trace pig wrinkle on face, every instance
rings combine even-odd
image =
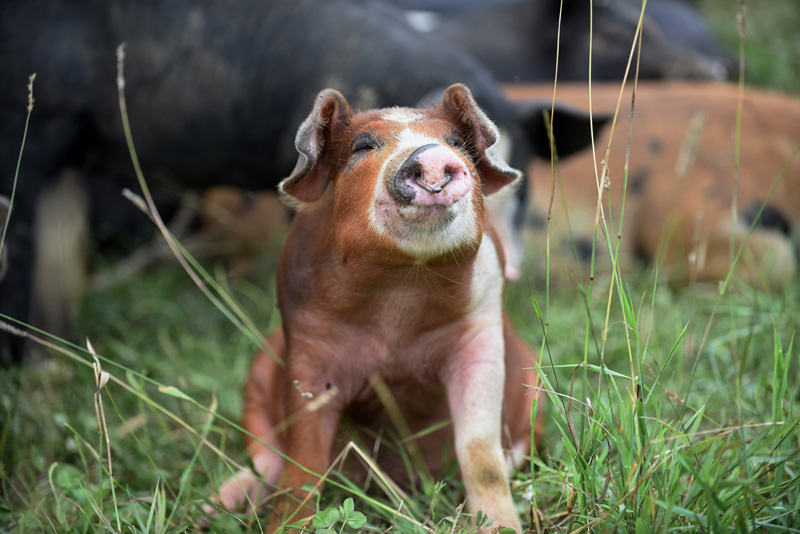
[[[370,228],[379,235],[392,238],[400,250],[420,261],[424,262],[477,240],[478,236],[477,216],[474,210],[473,188],[452,204],[445,206],[424,207],[416,205],[400,206],[391,197],[386,187],[386,181],[394,178],[386,176],[387,168],[391,162],[401,154],[428,144],[435,144],[446,146],[440,139],[434,138],[406,127],[396,135],[397,144],[392,152],[382,164],[374,189],[369,215]],[[431,210],[446,210],[446,215],[435,213]],[[401,108],[388,113],[389,114],[408,111]],[[424,217],[424,210],[430,212],[430,217]]]

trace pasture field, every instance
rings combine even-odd
[[[617,271],[607,262],[596,265],[594,280],[564,277],[550,287],[548,273],[527,268],[524,279],[506,288],[506,307],[523,338],[541,355],[542,387],[547,396],[547,434],[528,471],[513,473],[512,489],[524,523],[533,532],[738,532],[800,533],[800,282],[783,287],[747,286],[732,277],[720,283],[671,287],[655,267]],[[0,532],[133,533],[202,532],[202,504],[247,459],[238,429],[247,370],[261,334],[280,324],[275,304],[274,273],[280,248],[277,242],[266,251],[253,280],[228,280],[222,266],[208,260],[193,264],[207,290],[202,292],[175,260],[143,271],[124,283],[88,292],[80,304],[79,329],[93,346],[66,346],[42,333],[35,336],[56,348],[48,360],[1,372],[0,381]],[[385,490],[379,475],[356,483],[334,470],[318,505],[323,512],[310,529],[325,532],[473,532],[465,518],[463,485],[452,473],[440,481],[423,480],[412,488]],[[800,93],[800,48],[797,0],[775,0],[748,5],[748,22],[753,34],[745,52],[755,83]],[[723,37],[738,47],[733,1],[702,0]],[[262,532],[267,515],[220,516],[211,526],[211,532]],[[618,239],[609,219],[610,245],[599,231],[596,246],[613,249]],[[542,242],[530,243],[528,266],[546,253]]]

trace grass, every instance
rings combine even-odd
[[[560,394],[550,399],[547,443],[537,459],[532,495],[527,474],[518,474],[514,486],[520,508],[528,509],[526,494],[534,496],[544,522],[570,531],[595,522],[593,532],[682,530],[699,531],[790,531],[800,520],[797,348],[792,337],[800,318],[796,305],[800,292],[797,286],[780,295],[765,295],[747,287],[737,287],[712,326],[704,351],[697,355],[698,340],[718,297],[714,288],[701,288],[695,293],[655,289],[645,277],[631,281],[629,303],[635,312],[628,331],[620,311],[612,314],[601,366],[596,347],[600,345],[605,299],[597,287],[590,308],[594,317],[586,343],[587,315],[576,292],[566,291],[553,294],[543,362],[549,388]],[[235,421],[241,412],[241,393],[253,347],[229,322],[220,316],[177,266],[142,274],[136,283],[89,295],[83,305],[84,329],[98,353],[110,358],[101,367],[128,387],[110,381],[103,390],[116,497],[115,505],[105,445],[98,433],[93,398],[96,389],[93,369],[62,357],[6,378],[2,402],[13,431],[13,476],[3,481],[7,497],[0,520],[20,532],[118,530],[140,532],[178,532],[197,527],[200,502],[230,474],[217,454],[200,445],[201,435],[241,462],[246,461],[238,433],[230,425],[210,418],[210,411]],[[416,493],[418,519],[454,517],[463,496],[458,482],[449,479],[435,494]],[[523,336],[536,347],[542,343],[542,330],[524,286],[508,291],[508,306]],[[231,289],[265,329],[270,324],[273,299],[268,276],[258,286],[240,282]],[[358,498],[356,506],[374,527],[385,530],[392,522],[370,503]],[[216,526],[219,532],[259,531],[252,523],[222,519]],[[323,504],[340,504],[350,493],[330,488]],[[370,498],[394,507],[388,497],[372,490]],[[628,349],[626,330],[633,335],[632,349]],[[631,381],[631,365],[639,378]]]
[[[747,2],[745,61],[747,66],[747,78],[748,84],[776,89],[784,92],[796,94],[800,92],[800,35],[797,30],[800,26],[800,11],[794,0],[772,0],[768,3],[761,1]],[[720,0],[699,0],[698,4],[708,15],[712,26],[721,42],[732,50],[739,50],[739,30],[736,20],[738,9],[737,2]]]
[[[524,281],[507,288],[507,308],[523,338],[539,351],[548,397],[547,436],[530,472],[514,473],[512,487],[520,512],[534,531],[568,532],[800,532],[800,353],[796,327],[800,324],[800,283],[769,294],[733,281],[721,295],[717,285],[670,289],[653,270],[612,278],[606,265],[591,283],[544,292],[544,286]],[[176,263],[140,273],[133,282],[86,294],[81,306],[79,330],[92,342],[99,364],[86,347],[68,347],[43,364],[5,371],[0,379],[0,451],[2,455],[0,532],[200,532],[201,505],[239,464],[248,462],[236,424],[241,413],[243,386],[256,341],[219,310],[229,306],[211,301]],[[402,504],[373,484],[367,490],[335,473],[331,476],[349,489],[326,488],[315,528],[335,532],[369,531],[448,532],[470,529],[462,517],[463,487],[455,477],[414,489]],[[231,296],[258,331],[265,332],[277,323],[274,289],[275,248],[267,252],[257,280],[228,282],[220,268],[207,264],[220,290]],[[211,526],[215,532],[260,532],[264,518],[223,516]],[[772,9],[756,5],[749,14],[754,35],[761,19],[776,20]],[[769,40],[748,45],[748,50],[771,49]],[[790,39],[779,42],[796,61]],[[754,78],[763,70],[747,58]],[[399,510],[413,519],[407,522],[390,510]],[[798,69],[775,76],[798,76]],[[723,12],[722,1],[711,12]],[[762,83],[782,87],[766,78]]]

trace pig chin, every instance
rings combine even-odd
[[[400,250],[419,261],[423,262],[455,250],[469,244],[478,244],[479,238],[478,219],[475,212],[472,189],[468,191],[453,202],[435,203],[427,202],[417,203],[416,198],[410,203],[399,202],[383,189],[374,200],[370,216],[370,224],[373,230],[394,242]]]

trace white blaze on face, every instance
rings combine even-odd
[[[392,198],[387,189],[387,183],[395,178],[389,175],[396,171],[413,151],[420,147],[431,144],[445,145],[442,140],[414,130],[407,126],[396,134],[397,144],[384,161],[375,184],[369,216],[370,228],[380,235],[391,238],[403,252],[423,262],[455,249],[478,238],[477,216],[473,207],[473,193],[472,189],[452,204],[445,206],[400,205]],[[383,118],[393,117],[396,122],[409,123],[405,120],[421,114],[413,110],[399,108],[384,113]]]

